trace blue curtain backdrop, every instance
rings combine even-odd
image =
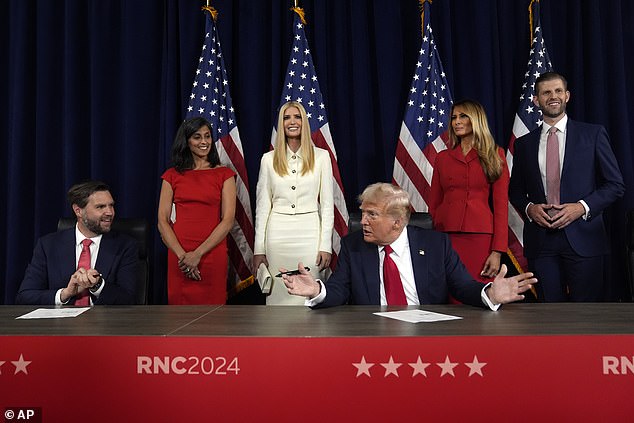
[[[197,0],[5,0],[0,18],[0,54],[4,56],[0,68],[0,168],[4,174],[0,189],[0,297],[5,304],[12,304],[37,237],[55,230],[58,217],[71,215],[64,195],[71,184],[86,178],[102,178],[112,186],[119,216],[145,217],[154,225],[161,173],[168,167],[171,140],[184,114],[204,34],[204,16]],[[368,183],[391,180],[395,147],[420,43],[420,16],[418,0],[299,0],[309,20],[306,30],[327,108],[349,208],[356,209],[355,197]],[[606,300],[630,299],[624,274],[625,212],[634,206],[633,143],[633,100],[634,3],[629,0],[541,0],[542,29],[555,69],[567,76],[572,94],[568,110],[571,118],[606,125],[627,185],[626,195],[606,214],[613,247]],[[435,0],[431,8],[431,19],[439,52],[455,98],[471,97],[484,104],[498,144],[507,147],[529,54],[528,0]],[[267,150],[290,49],[292,17],[291,0],[213,0],[212,5],[220,12],[218,24],[249,175],[251,193],[255,192],[260,156]],[[151,238],[152,278],[150,302],[165,303],[165,250],[155,230]]]

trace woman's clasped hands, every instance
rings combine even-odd
[[[179,269],[184,273],[187,278],[198,281],[202,279],[198,267],[201,257],[194,251],[190,251],[192,252],[187,252],[180,256],[178,262]]]

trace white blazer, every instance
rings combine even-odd
[[[255,246],[253,254],[266,254],[265,245],[266,226],[271,212],[292,215],[313,212],[319,212],[321,224],[320,237],[318,251],[332,252],[332,234],[334,223],[334,201],[332,168],[329,154],[326,150],[314,147],[315,163],[313,171],[302,175],[302,160],[298,153],[294,153],[287,146],[288,174],[283,176],[278,175],[273,168],[273,150],[264,154],[261,160],[256,192]]]

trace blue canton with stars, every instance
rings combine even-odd
[[[431,27],[429,23],[429,3],[424,3],[425,30],[423,36],[421,49],[419,55],[404,118],[404,122],[421,150],[448,129],[449,115],[452,102],[451,94],[441,62],[434,41]]]
[[[294,19],[293,44],[281,97],[280,106],[289,101],[296,101],[302,104],[306,110],[312,132],[317,130],[327,123],[326,111],[309,48],[303,25],[298,15],[295,15]]]
[[[210,123],[212,127],[212,137],[217,142],[221,137],[229,135],[230,131],[237,125],[229,89],[229,85],[216,26],[211,16],[208,13],[206,21],[206,35],[193,86],[187,111],[186,118],[201,116],[205,117]]]
[[[534,32],[535,34],[529,56],[528,67],[522,87],[522,93],[520,97],[520,103],[517,114],[529,131],[531,131],[542,124],[542,112],[532,101],[535,90],[534,91],[536,78],[543,73],[553,71],[552,66],[543,38],[540,25],[538,20]],[[539,8],[534,9],[539,17]]]

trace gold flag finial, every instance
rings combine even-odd
[[[427,3],[432,4],[432,0],[419,0],[421,11],[421,34],[423,34],[425,33],[424,20],[424,4]]]
[[[294,8],[293,6],[290,10],[296,13],[297,13],[300,18],[300,22],[301,21],[303,25],[306,25],[307,23],[305,19],[305,14],[304,10],[300,7],[298,5],[298,1],[296,0],[294,0]]]
[[[210,5],[210,0],[206,0],[206,5],[201,8],[201,10],[209,12],[215,23],[216,19],[217,21],[218,11]]]

